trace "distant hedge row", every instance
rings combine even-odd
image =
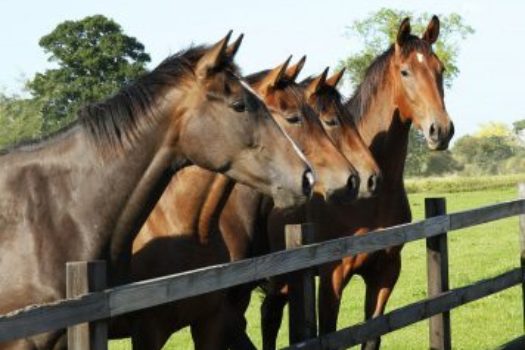
[[[511,175],[479,176],[464,177],[456,176],[445,177],[415,178],[405,180],[405,186],[408,193],[433,192],[449,192],[459,192],[480,191],[492,189],[498,189],[512,187],[516,187],[519,182],[525,182],[525,174],[515,174]]]

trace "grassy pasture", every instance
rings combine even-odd
[[[518,219],[515,217],[459,231],[452,232],[449,236],[449,252],[451,288],[459,287],[487,277],[494,276],[519,265]],[[523,329],[519,286],[490,297],[461,307],[451,312],[453,349],[491,349],[521,334]],[[525,176],[496,177],[475,179],[465,179],[457,178],[455,182],[448,179],[424,180],[409,180],[407,186],[410,192],[410,201],[415,219],[424,218],[424,197],[441,196],[447,197],[448,212],[458,211],[517,198],[515,182],[525,179]],[[424,240],[405,245],[403,252],[403,265],[401,275],[386,311],[417,301],[426,296],[426,261]],[[385,336],[382,344],[384,349],[428,349],[428,323],[424,321]],[[345,291],[338,327],[345,327],[361,321],[363,316],[364,285],[360,277],[355,277]],[[259,309],[262,298],[261,293],[254,293],[247,316],[249,320],[249,333],[256,345],[260,348]],[[193,349],[189,330],[184,330],[172,336],[165,349]],[[279,347],[287,345],[287,319],[285,319],[279,337]],[[129,341],[112,341],[110,350],[131,349]],[[464,191],[468,186],[475,191]]]

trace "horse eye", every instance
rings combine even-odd
[[[333,126],[337,126],[338,125],[338,121],[335,117],[334,119],[327,120],[323,120],[324,124],[331,127]]]
[[[231,106],[233,110],[240,113],[244,112],[246,110],[246,106],[244,102],[245,101],[235,101]]]
[[[292,124],[296,124],[301,122],[301,120],[302,120],[300,116],[296,115],[286,118],[287,122],[288,122]]]
[[[408,77],[409,75],[409,71],[404,69],[402,70],[401,71],[401,75],[404,77]]]

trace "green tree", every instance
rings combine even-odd
[[[58,128],[74,119],[78,107],[86,103],[98,100],[117,91],[121,86],[131,81],[144,72],[146,63],[150,61],[150,57],[144,50],[144,46],[135,38],[124,34],[122,28],[116,22],[101,15],[95,15],[76,21],[66,21],[60,24],[49,34],[41,38],[39,44],[49,56],[49,61],[55,63],[57,67],[35,75],[33,79],[28,82],[28,89],[42,105],[43,131],[47,132]]]
[[[22,140],[27,139],[34,138],[40,135],[42,124],[42,120],[40,112],[41,107],[37,100],[31,99],[25,99],[18,96],[8,96],[4,94],[0,94],[0,149],[10,144],[16,143]]]
[[[487,137],[496,136],[506,138],[510,140],[514,138],[514,135],[511,129],[505,123],[496,121],[490,121],[492,122],[485,123],[480,125],[478,130],[474,136],[481,137]]]
[[[436,152],[429,152],[425,138],[418,130],[411,128],[409,135],[409,144],[410,152],[408,152],[405,165],[405,175],[410,176],[435,176],[459,171],[463,169],[462,165],[455,159],[450,151]]]
[[[428,176],[435,176],[453,173],[463,170],[463,165],[457,161],[449,150],[445,151],[439,152],[433,152],[429,153],[425,163],[425,168],[422,173],[423,175]]]
[[[431,17],[430,13],[415,14],[408,11],[402,11],[386,8],[382,8],[376,12],[371,13],[366,19],[354,21],[347,29],[346,35],[351,39],[355,38],[361,41],[363,48],[358,52],[353,54],[341,61],[341,65],[347,68],[349,72],[348,76],[353,86],[357,86],[363,79],[366,69],[375,57],[379,55],[395,41],[399,25],[404,17],[411,17],[412,33],[423,33],[428,24]],[[460,70],[456,63],[459,52],[459,43],[470,34],[474,33],[474,29],[465,23],[462,17],[455,12],[448,15],[438,15],[440,20],[440,32],[438,41],[434,45],[434,50],[445,66],[444,82],[446,86],[450,87],[454,78],[458,75]]]
[[[525,119],[521,120],[519,120],[513,123],[513,131],[516,136],[523,142],[525,138],[524,136],[525,124]]]
[[[483,174],[495,174],[500,172],[500,164],[504,161],[515,155],[516,148],[512,140],[504,136],[494,136],[492,135],[481,137],[466,135],[456,141],[452,151],[457,158],[464,164],[470,173],[474,174],[478,173]]]
[[[428,158],[427,154],[428,152],[426,142],[424,136],[419,132],[416,129],[412,128],[409,134],[409,147],[410,151],[408,152],[405,164],[405,174],[408,176],[419,176],[423,175],[426,159]]]

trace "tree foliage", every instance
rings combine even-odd
[[[408,176],[430,176],[441,175],[461,171],[463,168],[462,164],[455,159],[450,151],[434,152],[429,151],[424,137],[420,132],[413,128],[411,128],[409,136],[409,146],[410,152],[408,152],[405,167],[405,174]]]
[[[357,86],[363,79],[366,69],[375,57],[379,55],[395,41],[399,25],[404,17],[411,17],[412,33],[422,34],[427,26],[432,15],[428,13],[417,14],[407,11],[403,11],[386,8],[382,8],[376,12],[371,13],[366,19],[354,21],[348,28],[346,33],[349,38],[356,38],[361,41],[363,49],[342,60],[341,65],[347,68],[349,72],[348,76],[353,86]],[[459,52],[459,43],[470,34],[474,33],[474,29],[465,23],[462,17],[457,12],[446,15],[438,15],[440,19],[440,33],[438,41],[434,45],[434,50],[445,66],[444,82],[447,87],[451,86],[453,79],[457,77],[460,71],[457,65],[457,59]]]
[[[480,137],[490,137],[494,136],[503,138],[507,138],[510,142],[514,137],[514,135],[512,131],[505,123],[501,122],[492,121],[484,124],[481,124],[478,130],[473,136]]]
[[[463,163],[467,165],[471,174],[495,174],[500,173],[500,163],[512,157],[516,154],[516,147],[512,139],[505,136],[490,135],[484,136],[476,136],[466,135],[456,141],[453,150],[454,155]]]
[[[37,137],[40,133],[42,124],[42,120],[40,112],[41,107],[38,102],[32,99],[25,99],[16,95],[12,96],[8,96],[4,94],[0,94],[0,149],[10,144],[16,143],[22,140]]]
[[[525,130],[525,119],[523,119],[521,120],[515,121],[513,124],[513,129],[516,134],[520,133],[521,131]]]
[[[56,63],[56,68],[46,70],[44,73],[37,73],[33,79],[28,82],[28,89],[42,106],[43,130],[47,132],[58,128],[74,119],[78,107],[85,103],[95,101],[113,93],[145,71],[145,64],[150,61],[150,57],[144,50],[144,46],[138,40],[123,33],[122,27],[112,20],[100,15],[95,15],[76,21],[66,21],[60,24],[50,33],[41,38],[39,44],[49,56],[49,61]]]

